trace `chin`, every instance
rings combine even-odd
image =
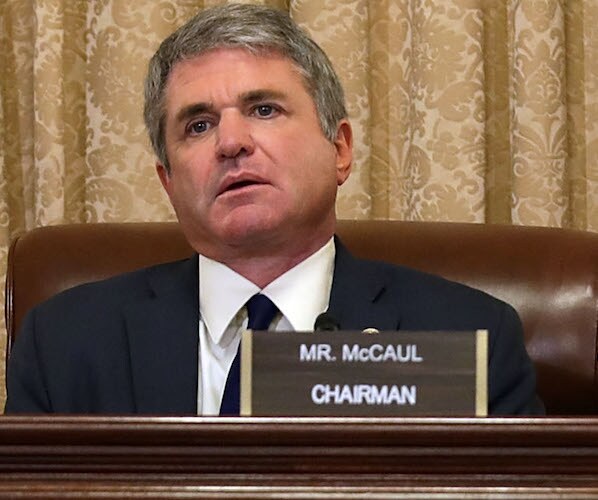
[[[276,227],[270,224],[258,223],[252,224],[248,223],[230,225],[225,228],[220,228],[222,240],[235,246],[262,241],[268,237]]]

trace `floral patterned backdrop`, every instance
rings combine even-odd
[[[463,221],[568,227],[598,232],[598,2],[591,0],[264,0],[259,2],[287,10],[328,52],[344,83],[356,141],[354,173],[339,195],[338,214],[343,218]],[[142,82],[147,60],[163,38],[202,7],[224,2],[215,0],[0,0],[0,279],[3,275],[10,238],[18,232],[49,224],[173,219],[173,214],[157,180],[142,121]]]

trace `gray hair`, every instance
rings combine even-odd
[[[340,120],[347,117],[343,89],[329,59],[320,47],[284,12],[263,6],[246,4],[229,4],[203,10],[164,40],[150,61],[145,82],[144,118],[154,152],[165,167],[169,170],[165,141],[165,91],[170,73],[177,62],[195,57],[213,49],[224,48],[243,48],[255,54],[274,51],[293,61],[303,78],[308,92],[314,101],[322,131],[329,141],[334,141]]]

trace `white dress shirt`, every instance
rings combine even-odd
[[[335,248],[332,237],[322,248],[266,286],[263,290],[223,264],[199,255],[199,341],[198,415],[218,415],[228,373],[237,351],[242,333],[247,327],[247,314],[245,303],[256,293],[263,293],[277,306],[279,312],[271,325],[271,330],[284,331],[312,331],[316,317],[328,308],[334,268]]]

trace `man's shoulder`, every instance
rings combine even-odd
[[[387,288],[395,293],[416,297],[422,294],[436,296],[456,295],[494,301],[498,299],[487,293],[471,286],[437,274],[411,267],[379,260],[372,260],[353,257],[352,272],[384,282]]]
[[[406,266],[381,261],[361,259],[355,259],[356,267],[363,276],[367,276],[380,281],[383,285],[385,299],[399,305],[404,314],[408,316],[412,313],[418,317],[427,312],[436,317],[457,317],[466,316],[470,318],[491,317],[498,318],[508,310],[510,314],[516,314],[511,305],[500,299],[484,291],[463,283],[438,275]]]
[[[164,283],[166,287],[185,267],[192,267],[192,259],[186,259],[177,261],[162,263],[123,273],[106,278],[81,284],[65,290],[51,297],[34,308],[40,312],[58,312],[66,310],[76,313],[77,309],[84,310],[89,308],[97,310],[120,306],[129,301],[152,295],[152,283]]]

